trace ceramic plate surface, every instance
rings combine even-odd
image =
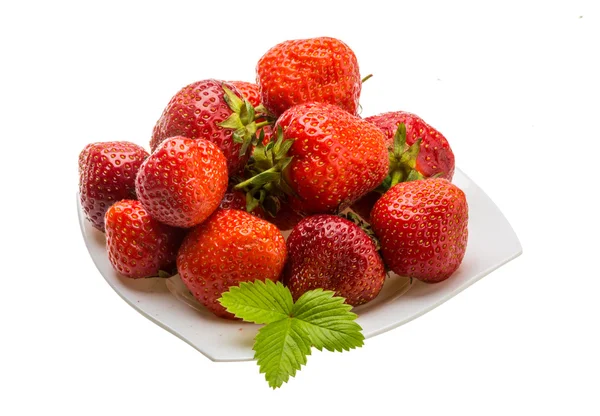
[[[487,195],[458,168],[452,181],[465,192],[469,206],[469,236],[467,250],[462,264],[452,277],[438,284],[425,284],[415,280],[411,285],[408,279],[393,275],[387,279],[381,292],[376,299],[367,304],[353,309],[359,315],[357,322],[362,326],[365,337],[371,337],[390,330],[422,315],[451,298],[481,278],[522,253],[522,249],[518,239],[507,220]],[[252,345],[259,326],[253,324],[217,318],[195,301],[187,291],[177,276],[167,279],[156,278],[148,279],[130,279],[120,276],[110,265],[105,247],[105,235],[91,226],[84,216],[77,196],[80,226],[89,252],[98,269],[109,284],[122,298],[144,316],[185,341],[213,361],[234,361],[251,360],[253,356]]]

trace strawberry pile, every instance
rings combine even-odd
[[[294,301],[310,290],[319,288],[334,292],[352,306],[363,305],[379,295],[389,271],[428,283],[441,282],[454,274],[463,259],[467,244],[468,205],[464,193],[451,182],[455,167],[454,155],[445,137],[415,114],[396,110],[365,118],[358,116],[360,92],[363,87],[356,56],[346,44],[332,37],[286,41],[268,50],[256,65],[256,83],[207,79],[185,86],[173,96],[155,125],[149,145],[151,153],[131,142],[103,142],[88,144],[79,155],[79,193],[84,214],[92,226],[105,233],[108,257],[116,272],[128,278],[168,277],[178,273],[191,294],[217,317],[236,318],[218,301],[226,291],[245,282],[266,281],[281,282],[289,289]],[[292,231],[286,240],[281,231]]]

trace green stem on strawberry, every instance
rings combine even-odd
[[[257,130],[263,127],[268,126],[273,124],[272,122],[266,121],[262,121],[264,122],[257,123],[255,124],[256,130]]]
[[[416,163],[420,148],[421,142],[420,138],[415,141],[411,146],[407,146],[406,141],[406,127],[404,123],[400,123],[395,133],[392,148],[389,154],[389,158],[390,166],[388,175],[375,191],[383,194],[392,187],[401,182],[406,182],[416,180],[424,179],[423,175],[416,169]]]
[[[235,93],[224,85],[221,86],[225,92],[224,99],[233,113],[227,119],[217,124],[222,127],[233,130],[233,138],[234,142],[242,144],[240,151],[240,155],[246,155],[251,146],[257,144],[259,140],[256,134],[257,130],[268,125],[273,124],[273,119],[265,108],[261,106],[254,108],[247,100],[239,98]],[[256,118],[263,118],[266,120],[257,123]]]
[[[249,213],[259,205],[270,215],[274,217],[279,209],[280,205],[278,198],[284,195],[296,195],[292,188],[286,182],[284,176],[284,171],[293,159],[286,155],[295,140],[283,140],[283,133],[279,127],[276,133],[277,139],[264,145],[260,139],[257,143],[247,170],[253,176],[241,182],[234,186],[234,190],[241,190],[245,192],[247,204],[246,208]]]
[[[361,80],[361,83],[363,83],[372,77],[373,77],[373,74],[370,74],[366,76]]]

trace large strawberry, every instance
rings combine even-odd
[[[288,257],[283,279],[296,300],[306,291],[318,288],[335,291],[337,296],[345,297],[348,304],[356,306],[369,302],[377,296],[384,284],[386,275],[383,262],[371,237],[356,224],[338,216],[321,214],[305,218],[293,229],[287,241]]]
[[[171,99],[154,128],[150,146],[154,151],[164,139],[176,136],[182,136],[192,139],[204,139],[215,143],[223,152],[227,160],[228,169],[230,173],[237,173],[243,168],[248,159],[252,135],[256,132],[255,111],[252,105],[247,101],[242,99],[241,95],[233,85],[214,79],[207,79],[190,84],[182,89]]]
[[[399,183],[386,192],[378,201],[371,212],[371,225],[380,242],[382,255],[387,266],[398,275],[406,276],[432,283],[439,282],[451,276],[461,263],[466,251],[468,235],[468,206],[464,192],[443,177],[426,179]]]
[[[381,183],[388,172],[388,154],[384,136],[380,129],[334,105],[319,103],[306,103],[290,108],[276,122],[278,138],[266,146],[260,145],[256,147],[249,170],[254,176],[236,185],[236,189],[244,189],[261,202],[270,213],[269,207],[264,202],[270,203],[270,197],[287,193],[292,208],[304,214],[323,213],[334,213],[348,206]]]
[[[353,51],[344,43],[338,39],[327,37],[296,40],[288,40],[273,47],[265,53],[257,63],[257,83],[261,92],[262,102],[266,108],[278,116],[291,107],[298,104],[315,101],[334,104],[353,114],[357,113],[359,97],[361,90],[361,81],[357,59]]]
[[[217,300],[232,286],[237,286],[240,282],[270,279],[276,281],[280,279],[286,257],[286,243],[280,232],[273,224],[240,210],[230,209],[219,209],[206,221],[191,230],[184,240],[177,257],[177,266],[181,279],[195,298],[217,316],[228,318],[233,318]]]
[[[86,217],[97,230],[104,231],[104,217],[106,212],[112,204],[123,199],[135,199],[135,177],[142,162],[148,157],[148,153],[141,147],[133,143],[124,141],[115,141],[111,142],[101,142],[88,144],[81,152],[79,156],[79,190],[81,204]]]
[[[227,189],[228,180],[226,159],[220,149],[212,142],[201,139],[194,140],[184,137],[176,136],[163,141],[140,167],[136,180],[136,191],[140,201],[153,218],[171,226],[189,228],[202,222],[216,210]]]
[[[148,214],[139,201],[133,200],[121,200],[110,207],[106,214],[105,220],[106,228],[106,243],[109,259],[114,269],[124,276],[132,278],[140,278],[171,275],[174,270],[177,252],[184,236],[184,230],[168,226],[157,221]]]

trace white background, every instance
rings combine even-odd
[[[0,305],[3,340],[0,344],[0,415],[53,414],[70,415],[303,414],[507,415],[560,414],[599,415],[599,305],[600,275],[598,181],[600,66],[598,62],[600,21],[595,1],[485,2],[345,2],[305,1],[299,2],[139,2],[3,2],[0,7],[1,205],[2,267]],[[362,349],[340,354],[314,352],[296,378],[279,390],[270,390],[254,363],[213,363],[185,343],[147,320],[118,298],[95,268],[82,241],[76,216],[77,154],[91,141],[128,140],[147,146],[153,125],[171,96],[183,85],[206,78],[254,80],[254,64],[267,49],[282,40],[322,35],[340,37],[356,51],[363,75],[375,75],[365,86],[361,100],[365,115],[399,109],[415,112],[443,132],[452,144],[458,165],[491,196],[512,224],[524,247],[524,254],[425,316],[367,341]]]

